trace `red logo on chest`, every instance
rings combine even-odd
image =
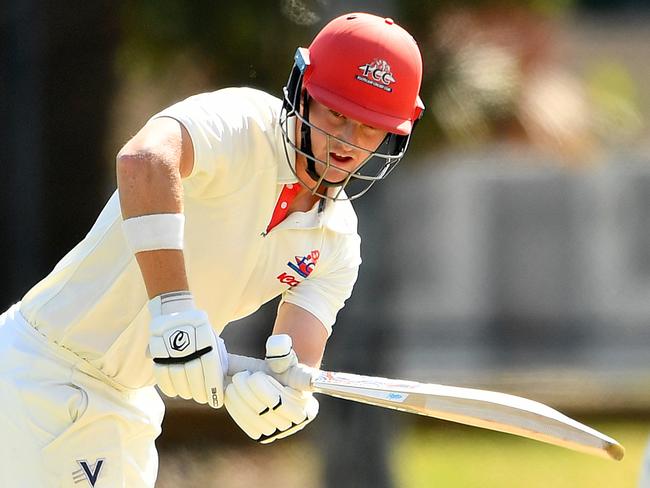
[[[306,278],[310,275],[317,263],[320,256],[319,250],[314,250],[306,256],[295,256],[295,263],[290,261],[287,264],[295,274],[284,272],[276,277],[281,283],[290,285],[292,287],[298,285],[301,280],[297,277]],[[295,276],[296,273],[298,277]]]

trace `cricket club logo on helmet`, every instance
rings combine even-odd
[[[287,146],[307,159],[307,173],[313,181],[300,181],[314,193],[330,199],[354,199],[365,193],[375,182],[384,178],[391,172],[406,152],[414,126],[423,113],[424,106],[419,96],[422,74],[422,58],[417,44],[411,35],[392,20],[365,13],[354,13],[341,16],[331,21],[318,33],[308,48],[299,48],[296,53],[294,66],[284,92],[284,101],[280,124],[284,135],[286,156],[292,170],[297,177],[293,158]],[[311,123],[309,119],[309,103],[312,98],[329,109],[367,125],[387,132],[387,136],[375,151],[355,146],[328,133]],[[311,137],[313,131],[324,134],[328,142],[336,141],[363,151],[369,155],[361,165],[352,172],[336,166],[334,161],[317,159],[312,152]],[[325,180],[323,176],[331,166],[347,176],[344,180],[333,182]],[[293,119],[300,122],[299,134],[291,134],[289,122]],[[316,163],[326,168],[320,175],[316,168]],[[323,188],[339,188],[333,195]]]
[[[355,79],[367,83],[384,90],[388,92],[392,91],[389,85],[396,81],[391,72],[390,65],[384,60],[376,59],[371,63],[367,63],[358,67],[363,73],[363,75],[357,75]]]

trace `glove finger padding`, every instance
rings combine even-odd
[[[285,419],[290,423],[298,423],[304,420],[305,414],[303,408],[304,398],[302,393],[289,387],[283,386],[274,378],[267,375],[261,372],[257,372],[249,378],[248,383],[254,394],[259,398],[273,411],[278,415],[272,417],[280,417]],[[283,430],[289,427],[288,425],[281,430]]]
[[[154,364],[153,368],[155,380],[157,385],[160,389],[166,396],[173,397],[177,395],[174,385],[171,378],[169,368],[165,366]]]
[[[308,405],[309,398],[313,398],[312,394],[308,392],[300,392],[285,386],[282,405],[275,410],[277,414],[282,416],[294,424],[298,424],[304,421],[307,416],[306,406]]]
[[[224,404],[233,419],[242,430],[250,437],[255,440],[265,433],[269,435],[275,431],[276,427],[269,422],[264,418],[260,416],[260,412],[265,408],[257,399],[250,403],[246,401],[255,396],[249,390],[246,384],[246,380],[250,373],[246,371],[233,375],[233,382],[228,385],[225,392],[225,397]]]
[[[265,444],[287,436],[302,429],[308,423],[315,418],[318,412],[318,403],[311,393],[301,392],[283,386],[273,378],[261,372],[252,373],[246,372],[234,374],[232,383],[225,390],[225,405],[232,418],[248,436]]]
[[[172,364],[168,366],[169,375],[171,379],[173,387],[176,392],[176,395],[184,399],[191,399],[192,395],[187,376],[186,368],[186,364]]]
[[[249,405],[254,412],[259,415],[268,408],[266,404],[256,396],[248,385],[248,379],[251,375],[251,373],[247,371],[238,373],[232,377],[232,383],[237,390],[237,392],[244,402]]]
[[[247,384],[253,393],[267,408],[274,409],[278,407],[281,400],[282,385],[272,377],[263,372],[259,371],[254,373],[247,378]]]
[[[268,435],[272,433],[277,429],[284,430],[291,426],[291,422],[286,418],[280,415],[270,415],[270,413],[275,411],[282,406],[282,400],[281,396],[282,386],[273,378],[262,372],[256,372],[245,377],[243,380],[236,383],[237,390],[242,399],[250,406],[252,411],[261,419],[263,419],[265,424],[271,425],[273,429],[263,432]]]
[[[259,440],[260,443],[264,444],[268,444],[280,439],[287,437],[301,430],[317,416],[319,409],[319,404],[316,398],[310,393],[308,393],[309,398],[305,407],[306,418],[302,422],[295,424],[289,429],[276,433],[276,434]]]
[[[201,360],[193,360],[184,365],[186,376],[187,385],[190,393],[190,398],[193,398],[197,402],[203,404],[208,403],[208,398],[206,389],[207,383],[204,377],[203,369],[205,366]],[[179,396],[183,396],[179,392]]]

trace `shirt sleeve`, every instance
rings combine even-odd
[[[347,299],[351,296],[354,285],[357,279],[359,266],[361,262],[360,253],[360,238],[357,234],[345,236],[343,247],[330,263],[296,286],[289,289],[284,293],[280,304],[288,302],[307,310],[321,321],[330,336],[338,313],[343,307]]]
[[[218,196],[225,192],[239,181],[244,181],[259,168],[254,167],[259,159],[250,154],[251,148],[268,146],[266,135],[273,121],[271,110],[265,110],[259,96],[251,96],[252,91],[233,88],[229,88],[212,92],[195,95],[173,105],[156,114],[151,118],[170,117],[181,123],[189,133],[194,148],[194,162],[192,172],[184,181],[184,185],[190,194],[200,193],[204,196]]]

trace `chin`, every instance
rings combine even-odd
[[[322,175],[325,170],[325,179],[329,182],[338,182],[341,184],[346,180],[349,175],[350,174],[344,171],[331,168],[328,171],[323,163],[317,163],[316,168],[317,172]],[[332,164],[336,165],[336,162],[332,163]]]

